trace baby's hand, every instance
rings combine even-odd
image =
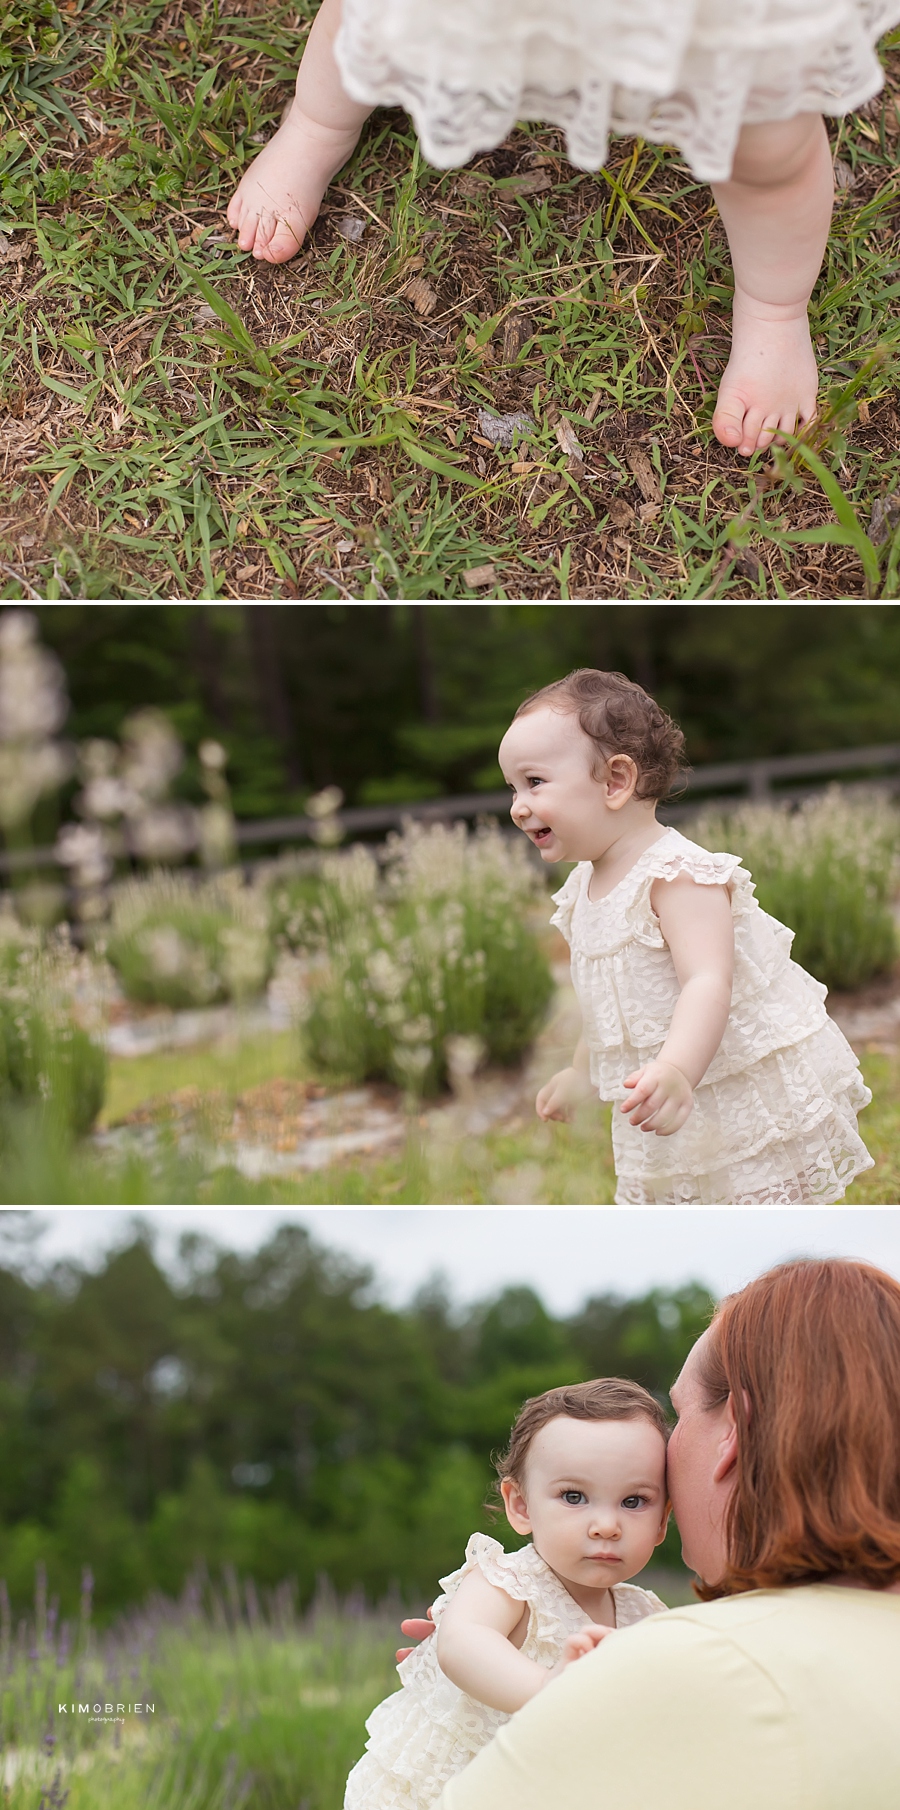
[[[597,1624],[588,1624],[581,1630],[567,1637],[560,1660],[547,1674],[547,1682],[559,1676],[570,1664],[592,1652],[602,1641],[615,1632],[613,1628]]]
[[[567,1122],[571,1120],[578,1105],[594,1095],[594,1090],[586,1075],[580,1070],[571,1066],[555,1074],[538,1093],[535,1104],[538,1116],[544,1120],[556,1120]]]
[[[645,1132],[654,1132],[660,1136],[669,1136],[681,1128],[693,1108],[693,1091],[685,1075],[675,1065],[657,1058],[625,1078],[624,1086],[631,1091],[631,1098],[621,1104],[620,1111],[628,1116],[630,1123]]]

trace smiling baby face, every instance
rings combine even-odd
[[[600,860],[620,828],[619,812],[632,796],[636,774],[635,763],[627,756],[615,755],[604,765],[594,742],[583,732],[574,712],[542,706],[515,719],[500,744],[499,762],[513,795],[510,813],[513,821],[536,846],[545,862]]]

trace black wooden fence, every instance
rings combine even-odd
[[[685,785],[660,808],[663,818],[672,821],[708,803],[722,803],[748,797],[755,801],[797,800],[846,774],[865,774],[867,783],[900,797],[900,742],[856,749],[704,765],[691,770]],[[392,806],[352,807],[337,812],[333,820],[343,837],[376,837],[399,827],[409,818],[424,823],[470,820],[483,816],[506,816],[511,800],[506,789],[458,796],[443,796]],[[317,822],[303,815],[238,824],[237,840],[241,848],[316,840]],[[813,781],[800,787],[788,783],[797,780]]]
[[[852,749],[703,765],[692,770],[681,789],[661,806],[661,818],[668,823],[682,820],[703,805],[736,802],[745,797],[760,802],[779,800],[796,802],[836,780],[873,786],[889,795],[900,797],[900,746],[899,742]],[[351,807],[338,811],[328,820],[343,842],[348,838],[378,839],[410,819],[424,823],[471,821],[483,816],[506,817],[510,799],[506,789],[455,796],[443,796],[390,806]],[[321,840],[322,820],[300,814],[236,823],[237,849],[277,851],[293,844],[313,844]],[[58,860],[54,848],[0,852],[0,872],[53,864]],[[243,864],[253,865],[252,855]]]

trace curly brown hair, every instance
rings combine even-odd
[[[661,800],[668,796],[688,770],[683,733],[670,716],[640,686],[620,673],[583,668],[574,670],[564,678],[540,689],[518,707],[516,719],[542,705],[576,714],[581,729],[592,741],[605,764],[612,754],[625,754],[634,760],[639,774],[634,796],[641,800]],[[602,776],[603,766],[595,768],[595,777]]]
[[[512,1429],[507,1450],[493,1459],[498,1479],[512,1478],[521,1484],[528,1450],[537,1432],[552,1419],[567,1417],[574,1419],[607,1421],[642,1418],[647,1420],[668,1440],[670,1428],[663,1409],[654,1397],[640,1385],[628,1379],[602,1378],[579,1384],[560,1386],[525,1401]]]

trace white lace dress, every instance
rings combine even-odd
[[[397,1667],[402,1688],[377,1706],[366,1723],[369,1736],[365,1753],[348,1777],[343,1810],[424,1810],[436,1802],[448,1781],[462,1770],[510,1717],[467,1696],[439,1670],[435,1639],[428,1639]],[[433,1606],[435,1623],[467,1574],[478,1567],[488,1581],[529,1606],[529,1622],[522,1653],[550,1670],[561,1656],[565,1639],[592,1619],[574,1600],[531,1544],[510,1555],[491,1537],[475,1533],[467,1544],[464,1566],[441,1581],[444,1593]],[[657,1596],[636,1586],[625,1584],[613,1586],[617,1628],[624,1628],[666,1608]]]
[[[604,899],[590,900],[591,863],[579,863],[554,898],[558,908],[552,919],[570,944],[572,980],[581,1006],[592,1077],[602,1100],[625,1100],[624,1077],[660,1053],[680,991],[671,954],[650,901],[652,882],[686,873],[700,884],[729,886],[734,920],[735,962],[732,1007],[722,1042],[694,1095],[693,1111],[681,1130],[665,1138],[639,1131],[614,1106],[612,1126],[618,1205],[779,1205],[836,1203],[856,1174],[874,1165],[857,1131],[856,1115],[871,1100],[852,1049],[825,1010],[826,988],[790,959],[793,932],[759,908],[752,880],[735,855],[709,852],[669,828]]]
[[[503,141],[519,117],[541,119],[564,127],[570,161],[588,171],[603,165],[611,130],[678,146],[698,180],[717,181],[728,177],[741,124],[787,119],[802,111],[837,115],[857,107],[880,88],[884,77],[874,47],[879,36],[900,20],[900,0],[345,0],[336,53],[346,91],[363,103],[404,106],[412,115],[427,159],[438,167],[459,166]]]

